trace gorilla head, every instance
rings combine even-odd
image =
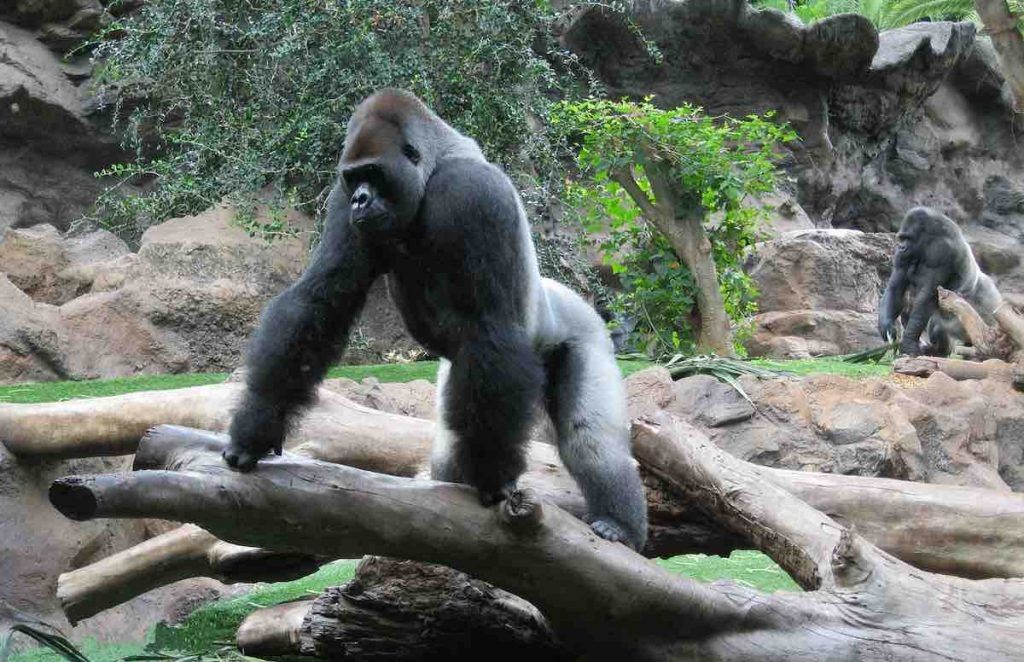
[[[469,142],[474,149],[476,143],[457,133],[412,94],[398,89],[383,89],[360,103],[349,121],[346,140],[339,165],[340,182],[351,206],[350,220],[354,228],[369,236],[390,236],[407,228],[418,212],[429,179],[440,156],[453,147]]]

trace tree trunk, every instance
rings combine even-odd
[[[320,561],[310,555],[299,553],[279,553],[227,543],[194,525],[185,525],[82,568],[61,574],[58,580],[57,596],[68,619],[73,624],[155,588],[186,578],[202,576],[215,578],[225,583],[288,580],[308,575],[319,567]]]
[[[756,467],[727,455],[705,439],[694,439],[668,415],[638,425],[637,444],[652,451],[646,464],[710,519],[755,543],[811,593],[766,595],[729,581],[707,585],[668,573],[624,546],[598,539],[586,525],[552,504],[544,505],[529,492],[519,492],[495,508],[482,508],[472,490],[464,486],[385,476],[293,456],[270,457],[249,475],[232,471],[221,460],[222,443],[163,427],[141,442],[134,473],[62,478],[51,487],[51,501],[64,515],[81,520],[97,517],[153,517],[192,522],[235,544],[334,557],[382,554],[447,565],[508,591],[534,604],[573,654],[605,659],[618,656],[636,660],[856,659],[860,660],[1017,659],[1024,625],[1024,582],[1017,580],[964,580],[916,570],[876,548],[849,529],[766,480]]]
[[[1012,94],[1015,112],[1019,115],[1024,113],[1024,40],[1018,26],[1017,17],[1011,13],[1006,0],[975,0],[975,6],[987,32],[991,37],[1002,70]]]
[[[240,625],[235,639],[241,652],[251,656],[303,655],[325,659],[414,661],[436,659],[524,659],[536,662],[573,659],[555,637],[537,609],[521,598],[444,566],[378,557],[365,557],[357,568],[354,579],[343,586],[328,588],[316,599],[255,611]]]
[[[665,235],[677,257],[686,265],[694,279],[699,317],[697,332],[697,348],[698,352],[734,357],[735,351],[730,321],[724,307],[710,240],[703,226],[705,212],[699,205],[685,205],[671,183],[671,176],[653,158],[645,161],[645,171],[655,196],[654,201],[639,187],[631,172],[618,172],[613,177],[637,204],[649,222]]]

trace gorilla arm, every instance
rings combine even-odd
[[[902,311],[906,289],[909,283],[909,278],[907,272],[907,265],[902,263],[898,253],[894,262],[893,270],[879,306],[878,330],[883,340],[890,343],[896,339],[896,320]]]
[[[351,227],[346,197],[337,186],[328,200],[328,213],[323,236],[310,265],[298,281],[274,299],[265,310],[247,351],[247,389],[230,425],[230,444],[223,454],[229,465],[244,470],[251,469],[262,456],[272,449],[279,453],[291,415],[312,399],[317,384],[323,379],[329,366],[343,351],[352,323],[364,304],[367,290],[381,271],[380,263]]]

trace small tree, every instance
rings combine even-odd
[[[648,99],[643,102],[589,100],[557,104],[552,125],[575,141],[578,147],[577,161],[586,181],[575,189],[589,229],[611,222],[612,240],[604,244],[605,256],[616,271],[626,274],[627,297],[636,294],[636,287],[647,288],[664,299],[660,308],[676,315],[672,349],[679,349],[678,335],[688,327],[681,308],[689,310],[689,323],[696,350],[726,356],[736,355],[730,318],[739,319],[753,312],[753,287],[740,268],[743,250],[757,239],[756,226],[764,211],[743,201],[775,189],[777,173],[775,162],[778,144],[796,139],[796,134],[786,126],[771,122],[771,114],[740,119],[707,117],[700,108],[687,105],[669,110],[655,108]],[[623,258],[620,239],[646,239],[648,251]],[[656,328],[659,322],[633,309],[640,323]],[[676,259],[664,265],[664,249],[670,248]],[[664,291],[664,285],[675,285],[680,291]],[[657,231],[652,233],[641,217]]]

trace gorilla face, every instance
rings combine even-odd
[[[934,222],[932,210],[921,207],[910,209],[900,226],[897,236],[898,245],[897,246],[895,260],[898,266],[907,266],[911,263],[917,261],[925,244],[924,237],[928,232],[929,224]]]
[[[351,223],[359,232],[375,236],[392,236],[408,227],[417,214],[429,174],[422,153],[430,149],[421,126],[420,102],[410,95],[396,92],[385,91],[367,99],[356,110],[349,124],[345,146],[339,166],[342,185],[349,198]]]

